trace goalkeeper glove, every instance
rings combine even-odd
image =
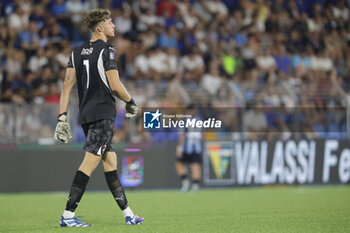
[[[69,138],[70,140],[72,137],[70,128],[67,122],[67,112],[65,112],[58,115],[58,122],[56,127],[54,135],[54,139],[62,142],[67,143]]]
[[[132,97],[130,101],[126,103],[126,111],[125,115],[127,118],[131,118],[136,117],[138,110],[138,108],[134,100],[133,101]]]

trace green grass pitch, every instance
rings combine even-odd
[[[195,194],[188,193],[184,194],[176,190],[152,191],[126,191],[130,206],[135,213],[145,218],[144,225],[126,226],[119,209],[109,192],[86,192],[77,211],[77,215],[83,215],[86,222],[93,224],[92,228],[61,228],[58,223],[66,201],[67,193],[48,193],[0,194],[0,232],[9,233],[15,232],[22,233],[37,233],[46,232],[53,233],[78,232],[101,233],[121,232],[154,233],[222,233],[226,232],[277,233],[292,233],[303,232],[307,233],[334,232],[350,233],[350,186],[329,186],[323,187],[312,187],[246,188],[220,189],[204,189]]]

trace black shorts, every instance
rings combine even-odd
[[[86,137],[86,141],[84,146],[84,150],[93,154],[102,156],[108,151],[114,151],[113,147],[112,146],[112,140],[114,133],[114,120],[109,120],[103,119],[105,120],[101,120],[94,122],[81,125],[83,129]]]
[[[181,158],[177,158],[178,161],[185,163],[200,163],[201,165],[202,161],[202,158],[200,153],[194,153],[190,154],[184,153],[182,157]]]

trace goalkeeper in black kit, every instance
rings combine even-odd
[[[75,216],[75,211],[85,191],[90,176],[102,159],[106,181],[114,198],[121,209],[127,225],[143,224],[144,219],[135,215],[128,205],[126,196],[117,174],[117,156],[111,144],[114,132],[114,122],[116,115],[116,106],[115,101],[116,97],[126,102],[126,117],[131,118],[136,116],[138,109],[134,101],[130,96],[119,78],[116,62],[116,52],[114,47],[107,42],[108,38],[115,36],[115,26],[112,22],[109,10],[97,9],[87,13],[84,20],[87,26],[91,31],[92,35],[91,39],[82,45],[74,49],[70,55],[60,101],[60,111],[54,137],[57,140],[67,143],[71,136],[70,128],[67,122],[67,112],[72,88],[76,82],[77,84],[79,99],[79,122],[82,126],[86,137],[86,141],[84,146],[85,156],[78,170],[75,175],[66,206],[60,221],[61,227],[90,227],[91,225],[82,221]]]

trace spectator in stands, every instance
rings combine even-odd
[[[80,1],[82,0],[68,0],[66,3],[66,5],[67,11],[70,16],[70,20],[76,25],[78,25],[82,22],[84,11],[85,13],[86,8],[82,2]]]
[[[143,77],[151,78],[150,74],[150,66],[149,62],[151,57],[153,53],[152,49],[148,49],[143,53],[138,55],[135,60],[134,63],[136,74],[135,76],[139,78],[145,78]]]
[[[18,5],[15,8],[15,12],[11,13],[8,18],[8,25],[9,29],[13,30],[16,32],[18,32],[26,28],[29,23],[28,17],[29,17],[25,12],[22,6]]]
[[[60,91],[57,84],[53,82],[49,84],[47,92],[45,94],[44,99],[45,103],[54,104],[59,104],[60,98]]]
[[[31,72],[37,72],[41,71],[42,67],[46,65],[47,65],[48,61],[47,57],[45,55],[45,51],[44,49],[40,47],[36,52],[36,54],[32,56],[29,60],[28,67]]]
[[[301,53],[299,54],[294,54],[293,58],[292,59],[292,65],[295,70],[297,78],[298,77],[299,77],[306,72],[307,72],[308,69],[311,68],[311,60],[307,53],[307,51],[301,51]]]
[[[193,9],[191,8],[189,8],[187,12],[186,10],[186,13],[183,13],[183,17],[185,26],[187,29],[193,29],[199,21],[198,18],[195,13]]]
[[[158,2],[157,7],[156,13],[158,16],[162,15],[162,12],[167,12],[169,16],[173,17],[175,12],[176,6],[176,1],[174,0],[162,0]]]
[[[166,49],[167,61],[167,69],[168,77],[171,78],[175,76],[178,71],[179,63],[178,56],[178,51],[176,48],[170,47]]]
[[[207,7],[212,15],[217,15],[221,17],[226,17],[228,15],[228,11],[227,7],[224,3],[219,0],[211,0],[207,2]]]
[[[202,21],[206,23],[211,21],[213,17],[212,16],[211,9],[210,11],[208,1],[204,0],[199,0],[195,2],[193,7],[196,13],[201,20]]]
[[[54,44],[58,45],[60,43],[64,40],[64,34],[63,34],[61,29],[62,29],[60,25],[57,23],[53,23],[55,24],[51,25],[50,30],[49,37],[50,35],[50,41]]]
[[[54,56],[54,58],[57,62],[57,63],[60,67],[65,68],[67,63],[68,62],[71,51],[70,47],[68,47],[68,44],[64,43],[61,44],[66,46],[64,48],[64,49]]]
[[[158,22],[158,18],[154,14],[152,8],[148,8],[145,13],[142,13],[138,20],[137,27],[138,30],[141,31],[146,31],[153,28]]]
[[[22,49],[26,52],[26,56],[29,57],[34,51],[38,49],[39,43],[39,33],[38,28],[35,22],[33,21],[29,23],[28,29],[25,29],[20,32],[19,37],[19,42]]]
[[[228,78],[232,76],[236,71],[237,61],[236,57],[235,50],[231,49],[225,49],[221,55],[221,60],[223,71],[223,72]]]
[[[219,71],[218,67],[217,62],[212,62],[210,65],[210,73],[204,75],[201,81],[201,85],[205,92],[205,95],[209,96],[206,98],[212,99],[216,98],[218,94],[220,88],[223,83],[223,78],[219,76]]]
[[[291,60],[289,56],[286,52],[286,49],[284,45],[280,44],[277,48],[277,51],[275,57],[274,55],[274,59],[275,59],[278,71],[283,73],[286,74],[291,72]]]
[[[47,45],[48,45],[50,41],[51,43],[49,36],[49,28],[46,27],[42,28],[39,32],[39,38],[38,43],[40,47],[47,47]]]
[[[204,62],[202,56],[199,55],[195,50],[196,49],[192,49],[188,51],[188,54],[183,57],[180,61],[180,70],[184,75],[186,80],[197,80],[201,78],[204,70]]]
[[[118,13],[119,13],[118,15],[114,21],[114,24],[119,26],[116,27],[117,32],[121,33],[122,34],[130,33],[132,30],[132,25],[131,12],[126,10],[121,12],[119,10]]]
[[[38,4],[39,5],[34,6],[34,9],[32,14],[30,15],[29,19],[31,22],[35,22],[39,30],[40,30],[47,26],[45,20],[45,15],[44,8],[43,6]]]
[[[266,117],[262,110],[262,106],[263,106],[261,103],[251,104],[251,109],[248,110],[244,113],[243,118],[243,132],[246,138],[248,138],[252,140],[255,140],[266,135],[267,130],[268,126]]]
[[[8,74],[13,75],[18,75],[22,74],[22,68],[25,63],[25,56],[23,52],[19,50],[11,48],[13,49],[7,49],[7,53],[6,57],[7,57],[5,64],[5,70]]]
[[[52,15],[58,19],[59,21],[64,22],[64,25],[67,22],[69,22],[68,19],[69,18],[68,11],[67,7],[64,0],[55,0],[53,4],[52,5],[51,9]]]
[[[166,62],[167,57],[163,50],[158,47],[154,47],[154,52],[150,59],[150,67],[156,72],[157,76],[162,77],[163,77],[164,74],[167,73],[167,67]]]
[[[350,20],[349,19],[349,9],[350,8],[346,7],[345,2],[344,0],[339,0],[341,1],[337,1],[337,5],[334,5],[332,11],[333,9],[333,17],[334,15],[335,19],[339,19],[341,18],[346,21]]]
[[[311,58],[311,69],[316,70],[330,71],[333,67],[333,63],[331,59],[328,57],[326,52],[324,51],[317,55],[313,55]]]
[[[162,48],[170,48],[168,47],[176,48],[178,47],[177,40],[177,33],[175,27],[172,26],[165,30],[159,35],[158,40],[158,46]]]

